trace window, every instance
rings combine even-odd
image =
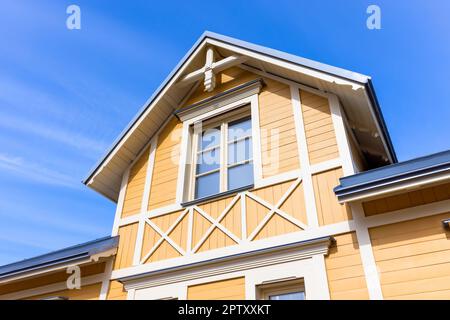
[[[302,291],[296,291],[292,292],[288,291],[288,292],[275,293],[271,294],[268,296],[269,300],[303,300],[305,299],[304,292]]]
[[[305,300],[305,293],[303,281],[297,280],[295,281],[289,281],[277,282],[269,284],[258,286],[260,299],[267,300]]]
[[[193,186],[191,186],[191,199],[200,199],[223,192],[235,190],[253,184],[253,179],[252,125],[249,108],[247,107],[228,115],[202,122],[201,125],[196,124],[194,129],[193,150],[195,150],[193,160]]]

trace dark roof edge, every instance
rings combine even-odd
[[[410,182],[414,180],[428,178],[450,173],[450,160],[448,161],[404,171],[400,171],[384,177],[365,182],[358,183],[353,185],[343,186],[343,181],[357,176],[360,177],[366,174],[371,174],[376,171],[381,172],[384,170],[391,170],[399,165],[405,165],[417,163],[417,162],[427,160],[450,153],[449,151],[442,152],[398,163],[390,166],[379,168],[365,172],[359,173],[352,176],[345,177],[340,179],[341,184],[334,188],[334,191],[337,197],[341,200],[345,200],[346,198],[359,196],[360,197],[367,193],[382,189],[390,186],[394,186],[406,181]]]
[[[72,262],[89,257],[95,254],[109,250],[113,248],[117,247],[119,236],[112,237],[108,236],[94,240],[54,251],[41,255],[30,258],[5,265],[0,266],[0,279],[26,272],[28,271],[42,269],[50,266],[62,264],[66,262]],[[64,255],[67,251],[69,254]]]
[[[368,81],[365,85],[367,92],[375,113],[376,119],[379,124],[388,149],[387,151],[390,153],[393,163],[398,163],[398,159],[394,148],[392,142],[389,132],[387,129],[386,123],[381,110],[374,88],[372,81],[369,77]]]

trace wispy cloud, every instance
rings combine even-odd
[[[46,209],[37,209],[27,204],[13,203],[10,201],[0,201],[0,216],[4,220],[6,219],[20,221],[36,227],[38,225],[42,226],[47,229],[56,229],[54,230],[69,232],[73,234],[81,234],[93,237],[103,236],[109,232],[109,226],[105,226],[81,222],[79,217],[72,215],[68,212],[64,212],[52,208]],[[34,237],[38,237],[38,231],[29,236]],[[90,214],[94,215],[95,211]],[[89,214],[84,215],[89,217]]]
[[[4,154],[0,154],[0,170],[5,170],[9,173],[12,173],[20,176],[26,179],[32,180],[36,182],[47,184],[72,188],[78,188],[80,183],[70,176],[45,167],[39,164],[27,161],[20,157]]]
[[[9,116],[5,114],[0,114],[0,127],[6,128],[39,136],[39,137],[55,141],[71,147],[90,152],[94,152],[96,156],[104,150],[106,149],[107,145],[102,142],[92,138],[86,137],[81,134],[75,132],[71,132],[65,129],[59,128],[55,126],[51,127],[47,124],[41,124],[37,122],[33,122],[23,118]]]

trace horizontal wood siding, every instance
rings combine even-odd
[[[264,79],[266,84],[259,96],[259,113],[261,136],[262,169],[263,173],[263,177],[267,177],[297,169],[300,167],[299,160],[296,134],[295,121],[294,117],[290,91],[290,87],[284,84],[268,79]]]
[[[128,225],[119,228],[119,237],[120,235],[118,250],[115,259],[114,265],[114,269],[119,269],[128,267],[133,265],[133,258],[136,240],[138,227],[138,223]]]
[[[335,169],[320,173],[312,176],[315,196],[316,206],[318,215],[319,225],[325,225],[350,220],[352,219],[351,210],[346,206],[348,205],[338,203],[337,198],[333,190],[339,183],[339,179],[343,174],[341,168]]]
[[[354,232],[335,236],[336,243],[330,248],[328,256],[325,257],[325,261],[329,288],[330,292],[330,298],[334,300],[344,300],[369,299],[365,277],[360,255],[356,234]]]
[[[421,189],[401,194],[383,198],[365,202],[363,204],[364,211],[366,216],[370,216],[412,207],[450,199],[450,183],[444,184]]]
[[[100,294],[102,283],[95,284],[84,286],[80,289],[66,290],[49,293],[44,294],[31,297],[26,299],[33,300],[40,300],[45,299],[51,297],[65,297],[71,300],[98,300]]]
[[[138,214],[141,210],[142,199],[145,185],[147,168],[149,156],[149,148],[147,148],[133,166],[130,171],[128,182],[126,189],[122,213],[122,217],[132,216],[130,215]]]
[[[443,228],[441,220],[450,218],[450,212],[437,215],[369,229],[374,255],[379,273],[384,299],[450,299],[450,232]]]
[[[339,158],[339,153],[330,110],[328,99],[302,90],[300,90],[301,104],[306,137],[310,163],[314,164],[333,159]]]
[[[187,296],[188,300],[245,300],[245,277],[238,278],[225,280],[203,284],[188,287],[188,292]]]
[[[70,275],[65,270],[25,280],[12,282],[7,284],[0,285],[0,295],[2,295],[20,291],[39,287],[48,285],[67,281],[67,280]],[[81,267],[80,272],[82,277],[86,277],[91,276],[97,274],[103,273],[105,269],[105,263],[101,262]]]
[[[157,208],[166,206],[175,203],[176,199],[176,195],[181,139],[182,124],[175,116],[166,126],[162,131],[158,137],[158,143],[155,156],[155,160],[152,178],[149,201],[148,210],[152,210]]]

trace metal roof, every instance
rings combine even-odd
[[[397,160],[393,146],[385,125],[377,99],[369,76],[318,62],[276,50],[212,32],[206,31],[200,37],[162,83],[151,96],[144,105],[103,156],[91,170],[83,181],[84,184],[88,184],[90,180],[101,167],[109,156],[120,143],[149,107],[160,94],[180,69],[203,42],[207,39],[217,40],[238,47],[292,63],[309,69],[318,71],[357,83],[364,86],[368,90],[370,99],[375,111],[375,115],[381,127],[381,133],[386,141],[387,147],[393,162],[397,162]]]
[[[340,179],[340,185],[334,188],[334,191],[340,200],[362,194],[378,188],[396,184],[398,182],[431,175],[450,172],[450,150],[445,151],[401,162],[349,176]]]
[[[109,236],[62,249],[38,256],[13,263],[2,266],[0,266],[0,279],[16,274],[28,271],[39,269],[80,259],[89,257],[95,254],[107,251],[117,247],[119,238],[118,236],[113,237]]]

